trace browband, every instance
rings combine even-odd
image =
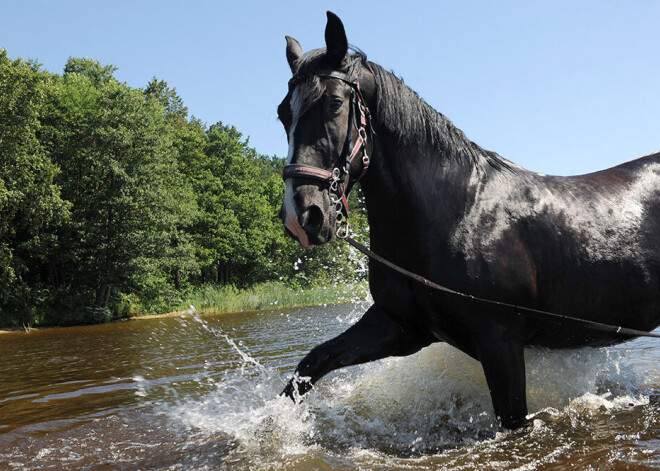
[[[339,79],[351,85],[356,86],[358,83],[358,79],[361,69],[361,58],[357,58],[348,66],[350,70],[346,73],[340,72],[332,69],[326,68],[318,70],[312,73],[308,73],[303,75],[299,75],[292,77],[289,81],[289,87],[291,88],[307,80],[312,77],[326,77]]]

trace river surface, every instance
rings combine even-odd
[[[369,303],[281,311],[200,316],[194,312],[178,317],[0,335],[0,469],[113,469],[416,470],[539,470],[554,469],[631,470],[660,468],[660,406],[655,394],[660,392],[660,341],[640,339],[615,348],[554,352],[534,349],[526,352],[530,425],[514,433],[498,430],[480,364],[444,344],[433,345],[410,357],[384,360],[331,373],[298,406],[278,395],[295,366],[310,348],[344,330],[358,319]]]

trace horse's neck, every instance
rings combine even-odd
[[[492,177],[499,171],[494,164],[507,161],[492,162],[492,156],[475,145],[474,159],[459,161],[440,146],[434,148],[402,147],[395,144],[396,138],[381,135],[379,144],[375,150],[373,174],[363,184],[372,235],[372,240],[382,238],[389,240],[406,241],[415,244],[421,243],[432,234],[435,241],[449,240],[451,231],[469,208],[481,183]]]

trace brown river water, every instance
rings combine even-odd
[[[526,354],[530,426],[511,433],[497,428],[480,364],[444,344],[433,345],[412,356],[381,361],[331,373],[299,405],[277,396],[295,365],[312,346],[343,331],[360,317],[369,303],[354,304],[278,311],[210,316],[187,315],[94,326],[44,330],[0,335],[0,469],[71,469],[110,470],[120,469],[389,470],[544,470],[553,469],[610,470],[660,469],[660,406],[655,398],[660,391],[660,341],[638,340],[613,348],[563,351],[528,350]]]

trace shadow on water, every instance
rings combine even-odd
[[[616,348],[554,352],[530,349],[527,353],[530,426],[515,432],[504,432],[497,428],[480,364],[446,345],[436,344],[406,358],[391,359],[335,372],[319,383],[300,405],[278,396],[296,363],[312,346],[343,331],[365,311],[366,303],[282,311],[201,317],[194,315],[125,323],[4,335],[0,339],[0,469],[537,469],[650,469],[660,467],[660,410],[650,398],[660,384],[656,366],[660,349],[652,340],[637,340]]]

